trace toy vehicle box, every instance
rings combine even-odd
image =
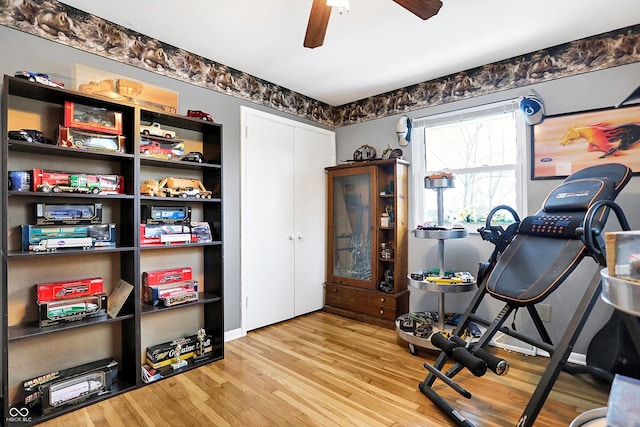
[[[102,203],[84,204],[66,204],[44,203],[35,203],[35,209],[36,225],[64,225],[87,224],[98,224],[102,223]]]
[[[210,227],[208,222],[191,222],[191,230],[194,241],[198,243],[204,243],[212,241],[212,235]]]
[[[120,135],[101,134],[83,131],[60,125],[59,128],[57,145],[61,147],[83,149],[96,151],[115,152],[125,152],[125,137]]]
[[[103,294],[103,279],[96,276],[96,278],[83,279],[75,281],[57,282],[44,283],[36,285],[37,293],[37,302],[44,302],[68,299]]]
[[[143,272],[142,278],[143,286],[152,286],[176,283],[192,280],[192,271],[191,267],[179,267],[179,268],[156,270],[154,270]]]
[[[104,372],[99,371],[83,374],[72,378],[41,387],[42,399],[42,414],[48,414],[67,406],[72,406],[93,397],[109,393],[111,386],[111,377]]]
[[[52,171],[40,169],[32,169],[32,191],[44,191],[45,186],[51,189],[56,186],[63,188],[69,185],[71,180],[72,176],[81,176],[85,178],[87,182],[96,184],[99,186],[101,194],[124,194],[124,177],[120,175],[102,174],[92,174],[57,171]],[[56,191],[54,188],[52,191]]]
[[[122,120],[122,112],[111,111],[104,108],[88,106],[71,102],[65,102],[65,110],[64,125],[68,127],[93,131],[117,135],[121,135],[123,131]]]
[[[44,327],[56,325],[62,323],[71,322],[93,317],[106,316],[107,302],[108,297],[105,293],[100,295],[89,296],[64,300],[41,302],[37,303],[39,316],[38,321],[39,327]]]
[[[153,368],[157,369],[170,364],[174,362],[176,356],[175,351],[177,345],[181,344],[182,347],[180,357],[184,360],[188,359],[199,353],[200,345],[197,335],[192,335],[187,337],[181,338],[153,346],[147,348],[146,355],[147,363]],[[212,336],[206,335],[203,340],[204,354],[212,352]]]
[[[191,219],[191,207],[186,205],[182,206],[164,206],[142,205],[141,208],[141,221],[146,224],[166,224],[170,223],[177,224],[188,224]]]
[[[182,282],[162,284],[147,286],[143,285],[142,290],[142,298],[144,302],[150,305],[155,306],[162,302],[164,306],[164,300],[172,296],[180,295],[187,291],[195,291],[197,294],[198,282],[191,280],[187,280]]]
[[[141,246],[146,245],[162,245],[191,243],[193,239],[191,232],[190,226],[186,225],[168,224],[140,224],[140,242]]]
[[[34,378],[23,381],[24,403],[28,408],[34,408],[34,412],[43,411],[49,411],[52,405],[50,399],[43,399],[43,394],[50,398],[50,387],[60,384],[65,384],[68,380],[93,373],[104,373],[104,388],[107,392],[111,389],[111,384],[118,381],[118,362],[111,358],[103,359],[66,369],[47,373]],[[68,402],[68,404],[79,402],[76,400],[73,402]]]
[[[8,186],[9,191],[31,191],[32,187],[31,182],[31,171],[8,171],[8,178],[9,181]]]
[[[58,249],[73,248],[108,247],[116,247],[116,224],[112,223],[104,224],[74,225],[58,226],[60,225],[21,225],[22,243],[22,251],[50,251]]]
[[[196,289],[191,288],[189,289],[182,289],[165,296],[160,299],[161,302],[164,307],[169,307],[186,303],[198,301],[199,297],[198,293]]]
[[[631,231],[609,232],[605,233],[606,254],[608,273],[610,277],[617,277],[636,282],[640,282],[640,231]]]

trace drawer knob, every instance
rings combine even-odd
[[[381,297],[380,300],[380,302],[385,302],[385,298],[383,297]]]
[[[384,310],[380,310],[380,314],[383,315],[384,315]]]

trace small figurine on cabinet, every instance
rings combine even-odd
[[[176,345],[175,350],[175,360],[172,364],[171,362],[171,367],[175,370],[176,370],[183,367],[187,365],[188,363],[187,361],[181,358],[182,351],[183,347],[182,342],[178,342]]]
[[[377,153],[375,147],[365,144],[360,147],[354,151],[353,157],[354,161],[359,161],[374,160]]]
[[[193,357],[194,362],[199,362],[204,360],[208,357],[205,352],[205,346],[206,332],[204,328],[202,328],[197,331],[197,337],[199,345],[197,351],[197,355],[196,353]]]
[[[389,205],[386,205],[385,209],[385,213],[386,213],[389,219],[389,226],[393,226],[394,223],[395,225],[395,217],[393,209],[393,206]]]
[[[384,277],[382,281],[380,282],[379,286],[379,290],[388,293],[393,293],[394,281],[394,275],[393,270],[389,269],[386,269],[384,273]]]

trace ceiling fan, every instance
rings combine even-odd
[[[327,0],[313,0],[312,6],[304,42],[304,46],[311,49],[322,46],[326,32],[332,7],[327,5]],[[428,19],[437,14],[442,5],[441,0],[393,0],[393,1],[424,20]]]

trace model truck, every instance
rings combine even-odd
[[[30,250],[37,252],[47,252],[54,251],[58,249],[73,248],[77,248],[90,249],[93,245],[92,237],[87,237],[85,238],[66,238],[42,239],[35,245],[30,246]]]
[[[56,193],[63,192],[70,192],[85,193],[98,194],[102,191],[100,182],[94,181],[90,181],[86,175],[73,174],[68,175],[68,179],[60,179],[49,181],[43,181],[43,183],[37,186],[38,191],[45,192],[52,192]]]
[[[170,159],[174,157],[180,157],[184,154],[184,150],[181,151],[179,148],[174,149],[168,148],[163,147],[161,143],[157,141],[149,140],[149,143],[145,145],[141,145],[140,151],[143,155],[148,156],[156,157],[166,159]]]
[[[212,192],[207,190],[201,182],[197,179],[168,177],[163,179],[159,182],[155,180],[148,180],[143,182],[140,189],[141,194],[152,196],[168,197],[197,198],[212,198]]]
[[[160,123],[154,122],[150,125],[140,125],[140,133],[147,136],[153,136],[165,138],[172,139],[176,137],[176,133],[174,131],[162,129]]]

